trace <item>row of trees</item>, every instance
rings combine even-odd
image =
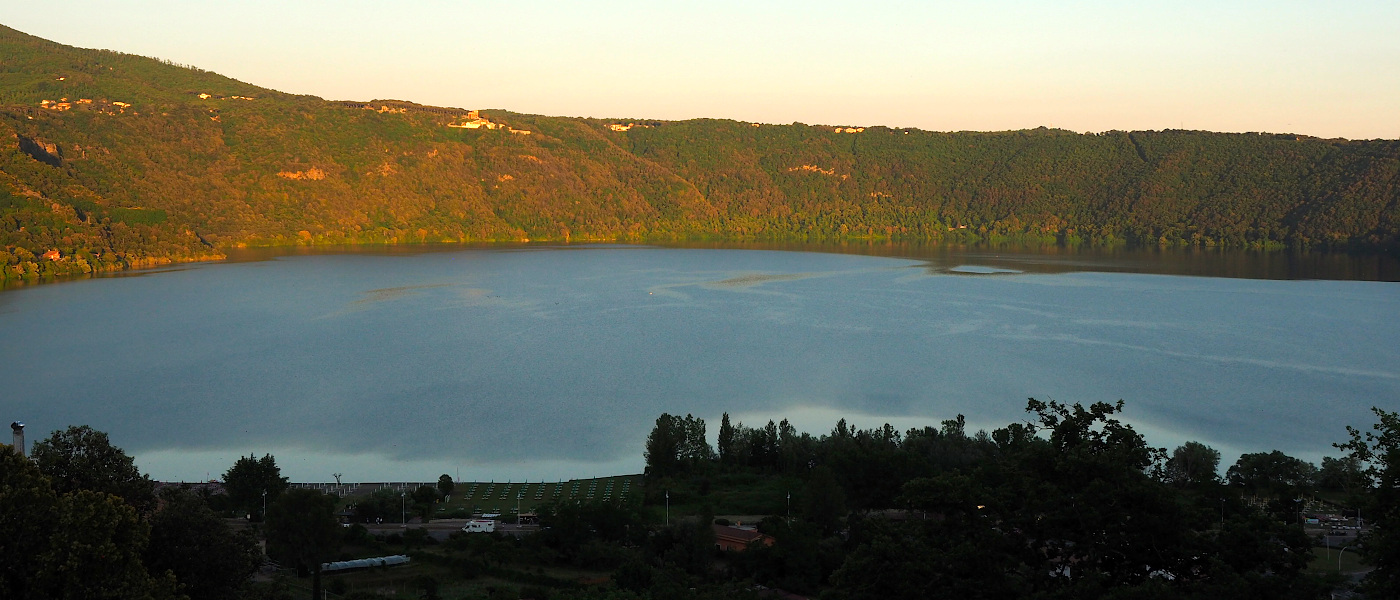
[[[58,432],[34,444],[31,460],[5,447],[0,454],[0,541],[5,559],[0,567],[0,588],[7,598],[26,599],[77,598],[164,598],[233,599],[261,563],[263,556],[250,532],[232,530],[196,493],[170,488],[156,494],[153,482],[138,472],[131,457],[109,443],[106,434],[82,425]]]
[[[556,598],[742,597],[758,584],[835,598],[1221,598],[1320,598],[1339,582],[1306,573],[1312,543],[1297,525],[1296,494],[1314,484],[1351,492],[1371,525],[1359,548],[1374,567],[1362,590],[1376,599],[1396,596],[1397,553],[1400,415],[1376,409],[1377,423],[1368,431],[1352,429],[1338,448],[1346,453],[1318,469],[1278,452],[1246,454],[1220,477],[1219,452],[1193,441],[1169,453],[1151,446],[1119,417],[1123,403],[1085,406],[1030,400],[1029,421],[969,434],[961,418],[901,433],[887,426],[861,430],[842,422],[818,438],[776,422],[755,429],[721,419],[719,452],[708,447],[702,418],[662,415],[647,442],[647,493],[658,500],[651,508],[625,502],[547,506],[541,509],[542,531],[525,539],[464,535],[419,558],[470,578],[485,574],[537,582],[551,589],[531,592]],[[248,577],[263,559],[249,530],[232,530],[210,505],[258,516],[267,501],[263,531],[268,556],[321,582],[316,568],[363,529],[342,529],[334,522],[337,499],[312,490],[288,489],[271,455],[241,457],[223,476],[228,496],[213,498],[176,488],[158,492],[127,455],[90,427],[71,427],[35,444],[31,459],[0,451],[0,550],[0,586],[7,598],[118,597],[231,599],[246,596]],[[758,529],[775,540],[715,562],[712,508],[745,487],[758,487],[775,497]],[[542,564],[611,571],[613,584],[605,588],[584,588],[532,572]],[[446,476],[414,492],[425,505],[453,491],[455,483]],[[688,516],[661,517],[658,492],[668,492]],[[792,518],[782,506],[782,490],[793,491]],[[373,495],[356,508],[374,511]]]
[[[721,501],[711,490],[748,473],[791,481],[798,520],[772,519],[759,526],[778,541],[771,547],[754,547],[734,560],[739,573],[767,584],[807,593],[826,592],[837,598],[1159,597],[1164,598],[1314,598],[1338,582],[1306,575],[1313,542],[1300,529],[1297,498],[1320,487],[1349,494],[1347,502],[1371,515],[1361,549],[1366,560],[1377,567],[1366,579],[1365,590],[1377,599],[1397,594],[1396,537],[1400,532],[1395,489],[1400,430],[1397,414],[1375,409],[1379,421],[1372,432],[1351,431],[1342,457],[1326,459],[1323,470],[1277,451],[1245,454],[1221,476],[1219,451],[1191,441],[1170,452],[1152,447],[1119,417],[1123,404],[1097,403],[1088,407],[1030,400],[1031,421],[969,435],[961,418],[901,434],[888,426],[859,431],[840,421],[831,433],[818,437],[796,433],[785,422],[752,429],[722,418],[718,450],[710,461],[679,461],[680,447],[659,445],[682,419],[663,414],[648,442],[648,492],[668,491],[672,500],[693,505]],[[913,518],[880,516],[885,509],[910,510]],[[690,428],[703,430],[703,421],[692,418]],[[783,514],[776,501],[768,512]]]
[[[320,563],[333,557],[343,536],[336,519],[338,499],[313,490],[290,489],[271,455],[242,457],[224,474],[225,496],[175,487],[155,488],[155,484],[135,467],[132,457],[111,444],[106,434],[86,426],[73,426],[35,443],[30,458],[0,446],[0,556],[0,590],[5,598],[26,599],[81,598],[133,598],[223,600],[245,597],[250,578],[265,560],[252,528],[232,528],[223,516],[233,509],[265,520],[262,530],[267,556],[304,574],[317,573]]]
[[[841,419],[827,437],[798,432],[786,419],[756,428],[732,422],[725,412],[713,449],[706,440],[704,419],[662,414],[648,439],[645,455],[648,475],[662,478],[723,469],[745,468],[781,475],[800,475],[818,464],[850,465],[849,471],[875,470],[881,477],[902,481],[917,473],[969,465],[984,454],[976,445],[963,445],[960,440],[990,440],[984,432],[969,438],[962,414],[938,428],[913,429],[902,433],[889,426],[859,431]],[[1184,489],[1223,483],[1255,496],[1270,498],[1293,498],[1325,491],[1353,494],[1366,489],[1366,476],[1361,462],[1356,456],[1324,457],[1321,467],[1277,451],[1244,454],[1221,475],[1220,452],[1201,443],[1190,440],[1169,454],[1154,455],[1153,466],[1162,481]],[[893,491],[887,489],[862,505],[869,507],[887,504]]]

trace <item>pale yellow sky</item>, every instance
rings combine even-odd
[[[983,1],[979,2],[631,2],[462,2],[417,0],[396,2],[143,1],[119,3],[73,0],[67,2],[0,7],[0,24],[70,45],[111,49],[174,60],[268,87],[336,99],[398,98],[422,103],[570,116],[676,119],[711,117],[756,121],[915,127],[933,130],[998,130],[1049,126],[1081,131],[1176,128],[1299,133],[1323,137],[1400,138],[1400,2],[1371,0],[1240,2]]]

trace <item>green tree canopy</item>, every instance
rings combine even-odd
[[[1365,577],[1363,588],[1372,598],[1400,598],[1400,412],[1392,412],[1373,407],[1377,420],[1370,431],[1362,431],[1348,426],[1350,440],[1336,446],[1350,453],[1349,458],[1361,466],[1371,492],[1367,520],[1373,525],[1363,548],[1363,558],[1376,568]]]
[[[1276,450],[1266,453],[1244,453],[1227,472],[1227,480],[1230,486],[1238,487],[1258,496],[1287,500],[1291,500],[1311,490],[1314,484],[1317,472],[1316,467],[1310,463],[1287,455],[1280,451]]]
[[[153,577],[142,563],[142,555],[149,538],[149,526],[139,518],[134,508],[117,496],[88,490],[79,490],[60,497],[57,508],[58,518],[50,538],[48,549],[39,559],[39,579],[51,598],[175,598],[178,585],[173,575],[165,573],[160,577]]]
[[[296,568],[300,576],[313,575],[313,597],[320,597],[320,565],[334,557],[341,540],[341,532],[335,516],[337,501],[335,497],[314,490],[304,489],[292,489],[281,494],[269,507],[266,526],[267,554],[282,565]]]
[[[381,519],[386,521],[396,522],[400,519],[401,501],[400,494],[392,490],[380,488],[376,490],[367,496],[358,498],[355,503],[354,510],[356,520],[360,522],[374,522]]]
[[[224,487],[232,505],[249,514],[255,514],[262,518],[263,506],[272,504],[289,485],[289,480],[282,476],[273,456],[266,454],[261,459],[257,458],[253,455],[239,458],[223,476]]]
[[[736,440],[735,437],[735,430],[731,423],[728,413],[723,412],[717,439],[717,449],[719,461],[723,464],[728,465],[735,461],[734,453]]]
[[[0,557],[0,590],[6,590],[6,596],[18,599],[43,598],[41,591],[36,585],[34,557],[44,554],[49,547],[49,538],[57,520],[57,497],[52,488],[50,482],[30,460],[11,450],[10,446],[0,446]],[[28,560],[22,560],[18,557],[32,557]]]
[[[660,478],[682,473],[701,465],[714,457],[714,451],[706,439],[706,428],[704,420],[688,414],[684,417],[663,413],[657,420],[655,426],[647,439],[644,454],[647,475]]]
[[[153,577],[141,560],[149,536],[149,526],[138,515],[135,508],[119,496],[82,488],[58,495],[51,485],[52,479],[44,475],[33,461],[5,448],[0,453],[0,558],[0,597],[17,600],[112,598],[175,599],[177,584],[173,576]]]
[[[65,430],[53,432],[49,438],[35,443],[30,456],[41,472],[50,477],[55,491],[61,495],[83,489],[117,495],[140,511],[148,510],[154,506],[154,484],[149,478],[139,472],[132,457],[110,443],[107,434],[86,425],[69,427]]]
[[[846,516],[845,494],[831,470],[825,466],[819,466],[814,469],[801,494],[799,507],[801,516],[812,523],[824,533],[829,534],[838,530],[842,519]]]
[[[1324,457],[1317,476],[1317,487],[1323,490],[1343,492],[1349,495],[1354,495],[1366,490],[1369,486],[1369,480],[1359,460],[1352,456]]]
[[[411,493],[411,498],[413,505],[413,511],[421,518],[422,522],[426,522],[431,518],[433,506],[439,498],[439,492],[436,487],[428,485],[421,485]]]
[[[152,572],[172,572],[191,600],[233,600],[262,563],[262,552],[254,536],[247,528],[235,532],[205,504],[204,500],[194,493],[176,488],[168,488],[160,494],[161,506],[151,517],[150,541],[144,554],[144,562]]]
[[[1221,453],[1216,450],[1199,442],[1189,441],[1175,449],[1165,465],[1165,479],[1178,487],[1201,487],[1219,482],[1218,472]]]

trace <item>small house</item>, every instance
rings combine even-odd
[[[716,547],[721,550],[732,551],[744,551],[752,543],[760,543],[766,546],[772,546],[775,540],[771,537],[761,533],[751,526],[733,526],[712,524],[716,542]]]

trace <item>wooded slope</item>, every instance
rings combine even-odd
[[[1055,243],[1124,243],[1394,249],[1400,246],[1400,142],[1329,140],[1290,135],[1174,131],[1084,134],[1055,130],[943,133],[873,127],[854,132],[832,126],[764,125],[718,120],[676,122],[574,119],[481,110],[474,129],[469,111],[393,101],[333,102],[269,90],[190,67],[115,52],[67,47],[0,27],[0,261],[7,279],[218,257],[222,248],[244,245],[441,242],[508,240],[785,239],[800,240],[874,238]]]

